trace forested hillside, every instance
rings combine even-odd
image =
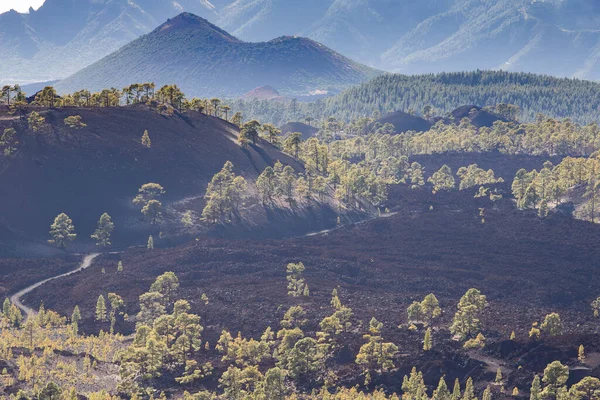
[[[273,124],[251,119],[222,99],[189,97],[176,86],[147,82],[93,92],[85,89],[59,96],[50,85],[29,99],[18,85],[1,87],[0,185],[9,189],[0,199],[2,237],[24,233],[49,242],[56,252],[90,251],[74,274],[62,275],[74,265],[73,256],[37,261],[45,267],[32,270],[32,260],[4,259],[0,263],[0,292],[9,295],[1,311],[0,376],[5,392],[20,400],[86,397],[90,400],[140,399],[229,400],[400,400],[502,400],[526,398],[537,400],[592,400],[600,387],[599,297],[596,264],[600,231],[600,128],[596,122],[585,124],[538,114],[529,121],[520,121],[521,108],[514,104],[465,105],[446,115],[427,103],[418,114],[394,113],[382,118],[380,110],[313,117],[302,113],[309,108],[351,98],[349,94],[318,103],[280,102],[286,111],[306,122],[285,125],[285,134]],[[572,107],[584,105],[574,94],[593,96],[594,83],[520,74],[480,72],[412,78],[426,88],[447,87],[441,98],[451,101],[451,90],[466,97],[489,88],[488,98],[517,93],[525,105],[527,88],[538,94],[541,105],[551,107],[550,94]],[[372,83],[365,86],[374,103],[389,98]],[[210,32],[225,41],[237,41],[222,31]],[[402,121],[422,125],[404,132]],[[380,81],[397,82],[392,75]]]
[[[433,106],[433,115],[443,115],[457,108],[468,104],[480,106],[494,106],[501,103],[517,105],[521,110],[519,117],[524,120],[534,120],[538,113],[558,118],[569,118],[582,123],[600,120],[600,84],[592,81],[558,78],[542,75],[496,71],[475,71],[471,72],[431,74],[411,76],[395,74],[384,75],[350,89],[336,96],[309,103],[294,102],[240,101],[232,102],[233,108],[249,117],[277,124],[281,124],[307,117],[320,120],[330,117],[345,121],[373,115],[373,113],[384,114],[395,111],[408,111],[420,114],[426,106]]]
[[[81,71],[59,82],[56,86],[60,93],[74,92],[83,88],[94,91],[110,87],[123,87],[132,82],[152,81],[161,86],[175,81],[188,95],[208,97],[231,97],[240,96],[260,86],[270,85],[285,95],[308,95],[314,92],[337,91],[365,81],[382,73],[351,60],[309,39],[287,36],[260,43],[243,42],[205,20],[192,14],[184,13],[169,20],[149,34],[140,38]]]

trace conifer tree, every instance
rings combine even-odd
[[[170,308],[175,302],[180,285],[179,280],[175,273],[171,272],[166,272],[159,276],[158,276],[150,288],[150,292],[155,292],[161,294],[163,302],[162,303],[165,308],[166,309]]]
[[[95,314],[97,322],[98,321],[102,321],[102,322],[106,321],[106,311],[107,311],[105,299],[103,295],[100,295],[97,301]]]
[[[581,344],[578,349],[578,358],[579,362],[584,363],[586,358],[585,353],[585,349],[583,345]]]
[[[46,126],[46,121],[44,117],[43,117],[38,113],[34,111],[32,111],[29,115],[27,119],[29,129],[30,129],[34,132],[39,132],[43,130]]]
[[[468,290],[459,302],[458,307],[457,305],[458,310],[455,315],[450,329],[452,333],[459,336],[463,339],[476,333],[481,329],[481,324],[479,318],[480,313],[487,305],[486,296],[481,294],[479,290],[473,288]]]
[[[367,341],[367,343],[362,345],[356,358],[356,364],[363,365],[368,369],[376,369],[383,372],[393,368],[394,364],[393,360],[399,348],[393,343],[384,343],[381,334],[383,324],[373,317],[369,324],[369,333],[363,336]]]
[[[141,208],[147,205],[150,200],[156,200],[166,193],[164,189],[160,184],[156,183],[147,183],[138,188],[138,195],[133,199],[133,204]]]
[[[141,143],[143,146],[147,148],[151,148],[151,140],[149,136],[148,130],[145,130],[141,139]]]
[[[496,373],[495,382],[497,383],[501,383],[503,381],[503,377],[501,368],[499,366]]]
[[[456,378],[455,381],[452,394],[451,400],[460,400],[462,396],[461,392],[461,388],[460,383],[458,378]]]
[[[272,202],[276,194],[277,190],[277,178],[272,167],[268,166],[259,176],[256,181],[256,185],[258,193],[263,203],[266,204]]]
[[[427,399],[426,386],[425,386],[422,373],[417,371],[415,367],[413,367],[409,376],[405,376],[403,380],[402,389],[404,393],[403,398],[419,400],[423,400]]]
[[[279,367],[275,367],[270,369],[265,373],[264,380],[264,387],[265,395],[267,399],[279,400],[283,400],[286,393],[285,378],[285,370],[281,370]]]
[[[598,318],[598,317],[600,313],[600,297],[597,297],[591,304],[591,306],[593,311],[594,317]]]
[[[150,220],[151,224],[155,225],[161,217],[162,213],[162,203],[159,201],[154,199],[147,202],[142,208],[141,212],[144,216]]]
[[[154,249],[154,242],[152,234],[151,236],[149,236],[147,244],[147,249],[152,250]]]
[[[440,169],[433,174],[427,181],[433,184],[433,193],[444,190],[447,191],[455,188],[455,180],[451,169],[447,165],[443,165]]]
[[[114,224],[109,214],[104,212],[100,218],[97,229],[91,237],[97,241],[97,246],[103,247],[107,247],[111,245],[111,237],[114,230]]]
[[[108,299],[110,307],[110,333],[112,334],[114,333],[114,329],[116,322],[116,317],[117,313],[125,304],[121,296],[114,293],[108,293]]]
[[[233,170],[233,164],[229,161],[227,161],[221,171],[214,175],[210,183],[208,184],[205,196],[206,201],[206,205],[202,213],[202,219],[210,223],[215,224],[221,222],[229,222],[235,217],[239,217],[239,210],[244,200],[247,187],[246,180],[242,177],[235,174]]]
[[[409,173],[410,181],[412,189],[416,189],[421,187],[425,184],[424,177],[424,172],[422,166],[417,162],[413,162],[410,167]]]
[[[118,263],[117,267],[117,271],[118,273],[122,273],[123,271],[123,262],[120,260]]]
[[[427,351],[431,350],[433,345],[431,332],[431,328],[428,328],[426,331],[424,339],[423,350]]]
[[[73,333],[76,334],[78,333],[78,329],[79,321],[81,320],[81,316],[80,311],[78,306],[76,305],[73,311],[71,318],[71,322]]]
[[[451,398],[451,394],[447,386],[444,376],[441,376],[437,388],[435,389],[433,393],[432,400],[448,400]]]
[[[72,220],[64,213],[60,213],[55,219],[53,223],[50,228],[50,234],[52,238],[49,243],[58,245],[60,248],[65,249],[69,243],[76,239],[75,229]]]
[[[562,330],[562,324],[558,313],[551,313],[546,316],[543,322],[540,327],[543,332],[545,332],[551,336],[555,336],[560,334]]]
[[[464,393],[462,399],[463,400],[475,400],[476,398],[474,391],[474,387],[473,380],[470,376],[467,380]]]
[[[12,304],[9,298],[8,297],[4,299],[3,306],[3,315],[8,318],[10,314],[10,311]]]
[[[291,263],[286,266],[287,277],[288,285],[288,295],[296,297],[304,296],[308,287],[303,276],[305,269],[305,265],[302,262],[298,263]]]
[[[545,398],[549,397],[552,398],[556,397],[560,389],[564,388],[569,377],[569,367],[564,365],[558,361],[554,361],[545,368],[542,381],[545,385],[540,397]]]
[[[193,226],[194,222],[193,218],[193,214],[191,210],[186,210],[188,211],[184,212],[181,218],[181,223],[182,223],[184,227],[189,228]]]
[[[490,386],[488,385],[484,391],[482,395],[482,400],[492,400],[492,395]]]

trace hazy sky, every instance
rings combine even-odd
[[[35,9],[39,8],[43,4],[45,0],[0,0],[0,14],[11,9],[14,9],[20,12],[27,12],[30,6],[31,6]]]

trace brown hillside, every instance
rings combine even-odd
[[[0,225],[14,233],[41,240],[47,238],[48,227],[58,213],[65,212],[73,219],[80,239],[87,239],[94,229],[99,216],[107,211],[116,223],[115,243],[131,242],[129,235],[136,233],[147,235],[140,228],[140,212],[130,204],[139,186],[148,182],[158,182],[168,191],[163,200],[166,204],[189,197],[201,197],[210,179],[229,159],[234,165],[235,171],[252,181],[267,166],[279,160],[301,170],[301,165],[266,142],[262,141],[243,150],[237,143],[238,128],[223,120],[196,113],[166,116],[146,107],[132,107],[85,109],[57,109],[40,111],[49,124],[43,132],[34,133],[8,114],[0,114],[0,130],[12,125],[17,129],[22,146],[18,154],[10,163],[0,170],[0,187],[4,190],[0,200],[0,209],[4,210]],[[79,130],[67,128],[64,123],[64,117],[79,114],[87,127]],[[141,145],[141,136],[146,128],[153,144],[149,149]]]

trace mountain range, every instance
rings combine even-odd
[[[284,95],[306,95],[333,92],[361,83],[381,74],[381,72],[357,63],[312,40],[298,37],[284,36],[265,42],[245,42],[233,36],[202,18],[190,13],[182,13],[166,22],[154,30],[55,85],[60,93],[72,92],[85,88],[95,92],[110,87],[123,87],[135,82],[153,81],[159,86],[176,83],[190,97],[234,97],[241,96],[259,86],[272,85]]]
[[[150,0],[47,0],[39,10],[24,15],[13,11],[0,15],[0,75],[4,81],[36,81],[63,78],[100,59],[140,36],[149,32],[167,19],[185,11],[197,14],[243,41],[260,42],[284,35],[295,35],[310,38],[346,56],[369,66],[394,72],[413,73],[483,69],[501,69],[594,79],[600,78],[598,59],[600,55],[600,3],[594,0],[306,0],[182,0],[176,1]]]

